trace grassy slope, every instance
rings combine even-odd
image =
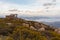
[[[0,35],[3,35],[3,36],[8,36],[5,38],[5,40],[60,40],[60,34],[57,33],[51,30],[41,31],[40,32],[30,29],[29,27],[21,26],[20,25],[22,25],[22,23],[27,22],[26,20],[20,19],[19,20],[12,20],[11,18],[9,21],[8,19],[2,19],[2,18],[0,19]],[[13,25],[8,25],[6,23],[12,23]],[[33,21],[28,21],[31,22],[31,24],[35,25],[33,23],[34,23]],[[19,25],[19,26],[18,25]],[[48,29],[49,29],[49,28]]]

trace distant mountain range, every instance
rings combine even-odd
[[[26,15],[22,16],[22,15],[17,17],[22,18],[32,20],[43,19],[60,19],[60,17],[56,17],[46,16],[30,16]]]
[[[45,22],[45,24],[52,25],[50,26],[60,27],[60,21],[55,21],[57,22]]]
[[[57,27],[60,27],[60,17],[51,17],[39,16],[28,17],[24,16],[26,17],[20,17],[27,20],[31,20],[35,21],[42,22],[49,25]]]

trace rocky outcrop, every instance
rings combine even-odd
[[[56,32],[60,34],[60,28],[56,28],[55,31]]]

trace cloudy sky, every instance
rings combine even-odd
[[[0,15],[4,15],[11,14],[7,12],[9,11],[7,10],[16,9],[20,12],[17,14],[21,14],[20,13],[25,15],[36,16],[41,16],[39,15],[44,16],[57,16],[57,14],[59,18],[60,14],[60,0],[0,0]],[[48,7],[43,5],[48,3],[51,3],[51,5],[48,5],[49,9],[48,9],[45,8]],[[48,10],[48,12],[46,11]],[[56,2],[55,3],[55,1],[56,1]],[[55,6],[55,4],[56,4],[56,5]]]

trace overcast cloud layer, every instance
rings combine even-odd
[[[18,11],[17,10],[18,14],[24,15],[23,14],[25,15],[36,16],[58,16],[59,18],[60,14],[60,0],[56,0],[56,2],[52,2],[55,0],[0,0],[0,15],[4,15],[11,14],[11,12],[10,14],[8,10],[13,9],[17,9]],[[46,3],[52,3],[52,4],[56,3],[56,5],[49,6],[51,7],[49,8],[47,13],[45,7],[45,6],[42,5]]]

